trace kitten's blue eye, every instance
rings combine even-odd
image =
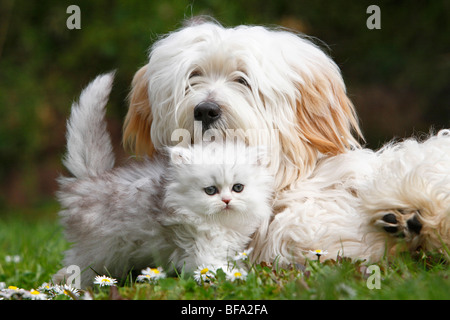
[[[205,193],[208,195],[213,195],[217,193],[218,193],[218,189],[214,186],[210,186],[205,188],[204,189]]]
[[[244,187],[245,186],[239,183],[238,184],[234,184],[232,188],[232,191],[239,193],[243,191]]]

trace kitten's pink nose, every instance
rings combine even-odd
[[[231,200],[232,199],[224,198],[221,200],[226,204],[228,205]]]

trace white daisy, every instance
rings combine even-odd
[[[8,292],[5,290],[1,290],[0,293],[0,300],[9,300],[11,298],[12,294],[13,293]]]
[[[0,300],[9,299],[10,299],[13,293],[10,291],[6,289],[1,289],[0,292]]]
[[[49,297],[45,294],[38,291],[34,289],[29,290],[31,291],[26,291],[23,296],[25,298],[33,300],[47,300],[48,298]]]
[[[152,277],[149,275],[147,274],[143,275],[145,274],[141,274],[137,276],[136,281],[139,282],[152,281]]]
[[[55,295],[60,295],[64,294],[64,289],[63,285],[55,285],[51,286],[47,284],[48,285],[43,284],[39,289],[41,289],[41,291],[47,291]]]
[[[227,270],[226,273],[226,278],[231,281],[240,280],[246,281],[247,273],[244,269],[233,269],[231,270]]]
[[[103,275],[104,276],[96,276],[93,283],[96,284],[98,284],[100,287],[105,286],[115,286],[115,285],[117,282],[117,280],[107,276]]]
[[[216,270],[211,266],[200,265],[194,272],[194,279],[200,284],[203,282],[209,282],[214,279],[215,279],[215,276]]]
[[[26,290],[19,288],[15,286],[9,286],[6,288],[1,290],[0,293],[0,297],[2,297],[4,299],[17,299],[24,295],[26,292]]]
[[[320,261],[320,257],[329,253],[328,252],[327,250],[315,249],[317,250],[312,251],[314,250],[309,250],[309,252],[317,256],[317,260]]]
[[[165,273],[161,267],[156,268],[152,268],[148,267],[148,268],[141,270],[141,275],[138,276],[136,280],[140,282],[149,281],[155,281],[159,279],[167,277]]]
[[[39,286],[37,290],[41,292],[51,292],[53,290],[53,286],[46,282],[45,282],[40,285],[42,286]]]
[[[250,249],[247,249],[242,252],[237,253],[235,257],[233,258],[235,261],[244,260],[248,259],[249,254],[253,251],[253,248],[248,248]]]
[[[76,288],[69,285],[62,285],[64,286],[59,286],[60,294],[63,294],[70,297],[70,298],[75,299],[79,298],[80,294],[80,291]],[[115,279],[111,279],[114,281],[117,282]],[[114,285],[113,283],[112,285]]]
[[[49,295],[53,298],[58,295],[64,295],[72,299],[79,299],[83,291],[71,286],[72,285],[61,285],[57,284],[55,285],[51,285],[47,283],[44,283],[37,289],[41,292],[43,292]]]
[[[323,255],[329,254],[328,253],[328,251],[326,250],[322,250],[318,249],[313,251],[311,250],[308,251],[313,254],[314,254],[319,257]]]

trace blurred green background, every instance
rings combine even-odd
[[[227,26],[242,24],[282,25],[318,38],[324,43],[323,48],[340,66],[351,98],[356,106],[368,147],[375,148],[395,137],[399,138],[450,126],[450,1],[443,0],[423,1],[351,1],[255,0],[237,1],[208,0],[130,1],[0,0],[0,215],[12,208],[35,208],[52,202],[56,188],[55,180],[64,170],[60,162],[65,149],[65,122],[70,110],[71,102],[76,99],[82,88],[99,73],[117,69],[116,79],[108,111],[109,126],[119,157],[126,157],[120,144],[122,122],[127,110],[126,99],[133,73],[146,62],[148,48],[158,36],[181,26],[183,19],[200,14],[210,15]],[[81,10],[81,30],[69,30],[66,26],[67,6],[77,4]],[[366,26],[367,6],[377,4],[381,10],[381,30],[369,30]]]

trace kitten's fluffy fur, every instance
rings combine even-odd
[[[112,86],[113,74],[107,74],[97,78],[82,92],[79,103],[74,103],[68,124],[67,141],[67,153],[64,164],[75,177],[60,177],[60,189],[57,196],[63,208],[60,213],[67,238],[74,245],[65,253],[64,267],[54,276],[54,281],[61,281],[69,275],[66,268],[71,265],[77,265],[82,269],[81,282],[83,287],[90,285],[96,272],[117,277],[125,276],[130,269],[138,270],[153,265],[175,266],[190,271],[203,264],[226,266],[229,256],[244,250],[249,243],[254,232],[259,228],[258,236],[263,236],[272,212],[270,204],[273,186],[272,177],[268,175],[261,160],[262,154],[259,150],[239,144],[197,146],[186,148],[176,147],[168,148],[166,155],[114,170],[114,156],[104,120],[105,106]],[[209,186],[216,186],[218,193],[211,195],[206,194],[204,189]],[[239,193],[232,190],[237,183],[245,186]]]

